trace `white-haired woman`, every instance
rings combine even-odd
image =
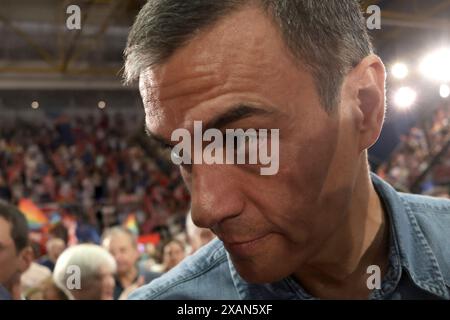
[[[91,244],[81,244],[69,248],[60,255],[56,263],[53,275],[54,283],[68,295],[70,299],[81,300],[112,300],[114,289],[114,274],[116,271],[116,262],[110,253],[100,246]]]

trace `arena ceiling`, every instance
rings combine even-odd
[[[120,72],[122,65],[122,54],[129,28],[145,0],[0,0],[0,89],[75,89],[123,90],[120,80]],[[398,55],[412,55],[424,48],[435,45],[436,41],[449,41],[450,19],[450,1],[438,0],[381,0],[361,1],[363,9],[376,3],[382,10],[381,30],[371,32],[378,53],[386,60],[395,60]],[[79,30],[68,31],[65,24],[67,18],[66,7],[71,4],[77,4],[81,7],[83,27]]]

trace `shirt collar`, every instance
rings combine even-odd
[[[376,190],[382,201],[392,224],[392,236],[398,251],[402,266],[406,269],[411,280],[420,288],[436,296],[446,299],[450,299],[444,278],[441,272],[436,258],[412,211],[409,205],[403,200],[395,189],[374,174],[371,174],[372,181]]]
[[[12,298],[10,294],[6,288],[4,288],[1,284],[0,286],[0,300],[12,300]]]
[[[404,204],[397,191],[375,174],[370,175],[375,188],[389,216],[391,224],[391,250],[390,263],[396,273],[392,274],[390,284],[398,285],[402,270],[397,266],[398,261],[407,271],[412,281],[420,288],[436,296],[446,299],[450,298],[436,258],[433,253],[409,207]],[[296,281],[289,277],[275,283],[265,284],[251,284],[242,279],[236,270],[227,252],[228,261],[232,279],[236,289],[241,299],[281,299],[285,300],[298,299],[315,299],[304,290]],[[396,290],[390,287],[387,291]]]

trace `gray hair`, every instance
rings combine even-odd
[[[70,290],[67,285],[68,279],[72,274],[71,267],[75,267],[79,268],[81,278],[80,279],[81,287],[82,287],[91,281],[95,276],[99,275],[101,267],[106,267],[115,274],[116,270],[116,263],[112,255],[105,249],[100,246],[92,244],[79,244],[71,247],[65,250],[59,257],[55,265],[53,275],[53,279],[56,285],[67,294],[72,297]]]
[[[149,0],[139,13],[129,35],[125,55],[124,79],[128,83],[137,80],[144,70],[163,63],[173,55],[175,51],[185,45],[199,31],[214,24],[221,18],[247,4],[257,4],[263,9],[279,28],[286,44],[295,58],[302,62],[313,75],[322,104],[327,111],[332,111],[339,101],[341,88],[344,76],[364,58],[373,52],[372,46],[360,8],[357,0],[331,0],[325,1],[309,0]]]

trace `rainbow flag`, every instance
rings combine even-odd
[[[157,244],[161,241],[161,237],[159,233],[153,233],[149,234],[146,234],[138,237],[138,243],[143,244],[151,243],[155,245],[159,245]]]
[[[49,223],[48,218],[43,212],[32,200],[28,199],[21,199],[18,206],[20,211],[24,214],[27,220],[29,228],[32,230],[39,230],[43,227]]]
[[[127,218],[125,220],[123,226],[124,224],[124,227],[131,231],[133,234],[137,235],[139,234],[139,230],[137,221],[136,216],[135,214],[129,214]]]

